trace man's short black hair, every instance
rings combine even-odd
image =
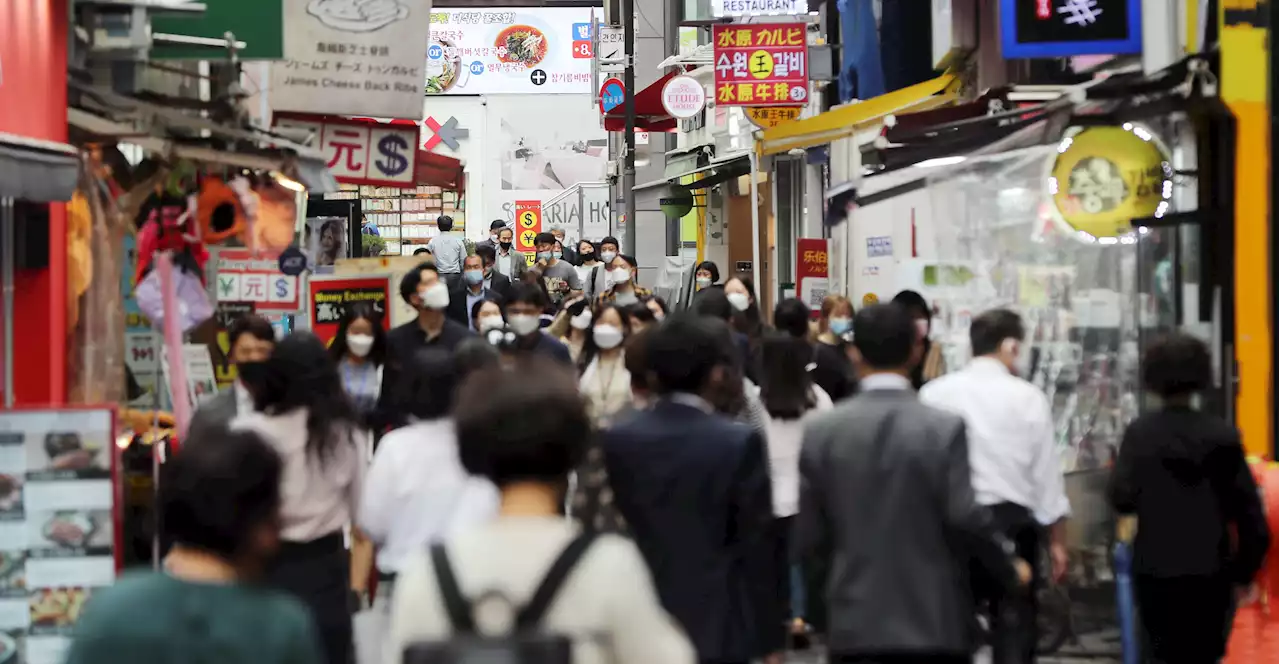
[[[425,247],[421,247],[416,249],[415,249],[412,255],[416,256],[426,254],[427,254],[431,251]]]
[[[492,245],[486,244],[477,244],[475,248],[475,255],[479,256],[485,265],[494,264],[496,261],[496,250]]]
[[[437,222],[438,230],[446,232],[452,229],[454,221],[452,217],[448,215],[443,215],[438,218]]]
[[[410,298],[417,293],[419,285],[421,284],[421,271],[428,270],[439,273],[437,265],[432,261],[424,261],[416,266],[402,277],[399,288],[400,295],[405,302],[411,304]]]
[[[1207,389],[1212,383],[1212,357],[1206,344],[1198,338],[1182,333],[1175,332],[1164,335],[1153,341],[1143,354],[1141,371],[1143,384],[1150,391],[1164,398],[1186,396]]]
[[[724,321],[730,321],[735,312],[722,288],[704,289],[696,293],[692,302],[692,311],[698,315],[711,317]]]
[[[996,353],[1006,339],[1015,339],[1020,341],[1025,338],[1025,329],[1019,315],[1007,309],[994,309],[983,313],[971,321],[969,333],[972,356],[977,357]]]
[[[241,335],[248,334],[261,341],[275,342],[275,332],[270,322],[265,318],[256,314],[247,314],[238,317],[232,321],[228,329],[229,348],[234,348]]]
[[[926,316],[930,316],[930,308],[926,300],[920,293],[910,290],[903,290],[893,297],[892,303],[907,308],[913,317]]]
[[[711,317],[682,313],[649,330],[648,358],[655,389],[661,393],[687,392],[700,395],[708,386],[716,367],[733,365],[731,335],[726,322]]]
[[[601,250],[603,250],[603,246],[607,244],[612,244],[616,250],[620,249],[620,244],[617,238],[612,236],[605,236],[598,244]]]
[[[574,373],[548,360],[531,356],[522,360],[516,370],[489,369],[475,372],[465,382],[459,394],[455,419],[461,462],[469,473],[487,478],[500,488],[516,482],[530,481],[559,485],[581,461],[592,437],[592,425]]]
[[[276,522],[281,500],[280,489],[283,464],[276,452],[255,432],[248,430],[229,430],[225,426],[195,429],[181,451],[162,466],[159,490],[159,508],[164,530],[178,544],[195,548],[226,559],[233,559],[246,551],[257,527]]]
[[[553,245],[558,241],[552,233],[543,231],[537,234],[535,238],[534,247],[545,244],[551,244]]]
[[[884,370],[909,368],[918,335],[913,316],[905,307],[895,304],[875,304],[863,308],[855,316],[853,322],[853,343],[865,363],[873,369]]]
[[[491,222],[490,227],[490,231],[496,231],[506,227],[507,225],[505,221],[498,219],[496,219]]]
[[[778,303],[774,312],[774,324],[777,330],[796,338],[806,338],[810,331],[811,312],[808,306],[801,300],[797,298],[787,298]]]
[[[529,304],[544,310],[549,302],[547,296],[541,285],[519,281],[513,283],[509,291],[504,310],[513,304]]]

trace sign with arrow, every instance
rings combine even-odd
[[[450,117],[442,125],[432,117],[425,118],[426,127],[434,133],[423,145],[424,149],[430,151],[442,143],[451,150],[457,151],[460,146],[459,141],[469,137],[469,130],[459,126],[459,122],[456,117]]]
[[[542,220],[542,202],[537,200],[515,201],[515,210],[517,234],[518,235],[517,250],[521,252],[533,252],[537,250],[534,244],[537,235],[541,232]]]
[[[597,60],[601,71],[608,73],[620,72],[624,69],[626,60],[623,28],[619,26],[601,25],[598,34]]]
[[[606,114],[624,104],[627,93],[622,81],[617,78],[609,78],[603,84],[599,92],[601,114]]]

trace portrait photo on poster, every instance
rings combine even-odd
[[[347,250],[347,219],[340,217],[314,217],[306,219],[304,244],[310,257],[310,266],[333,266],[338,259],[349,257]]]

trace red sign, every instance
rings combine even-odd
[[[311,130],[318,139],[320,150],[326,155],[326,164],[338,182],[354,184],[408,188],[416,185],[416,157],[420,142],[420,127],[415,122],[395,123],[372,120],[339,118],[330,116],[307,116],[299,114],[277,114],[274,118],[275,125]]]
[[[542,227],[542,202],[537,200],[524,200],[515,202],[516,218],[515,230],[517,234],[517,251],[524,252],[536,252],[534,242]]]
[[[717,106],[793,106],[802,105],[808,102],[807,43],[804,23],[783,23],[779,24],[726,24],[713,26],[714,59],[715,63],[714,83]]]
[[[390,315],[388,310],[391,294],[390,278],[386,274],[350,276],[312,275],[308,285],[308,309],[310,313],[311,331],[327,344],[334,339],[348,306],[361,302],[368,303],[381,313],[383,330],[390,330]]]
[[[814,317],[818,316],[823,302],[829,291],[828,252],[827,239],[797,239],[797,250],[796,265],[797,279],[796,288],[797,294],[810,308]]]
[[[247,249],[223,248],[216,253],[215,282],[215,298],[217,302],[243,302],[252,303],[257,311],[295,311],[299,308],[298,277],[280,273],[278,253],[260,252],[255,255]]]

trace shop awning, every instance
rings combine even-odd
[[[745,153],[738,153],[714,160],[709,163],[656,180],[635,186],[632,191],[639,191],[670,184],[677,184],[682,178],[702,174],[702,178],[684,186],[691,190],[707,188],[741,175],[747,174],[750,170],[749,155]]]
[[[887,115],[924,111],[952,103],[957,98],[960,84],[959,78],[951,73],[943,76],[867,100],[838,107],[813,117],[781,125],[763,132],[762,147],[764,155],[776,155],[795,149],[807,149],[851,136],[882,120]]]
[[[70,145],[40,140],[0,132],[0,198],[22,199],[34,202],[70,201],[78,183],[79,166],[78,150]]]
[[[637,131],[668,132],[676,129],[678,121],[667,113],[662,104],[662,89],[669,80],[681,74],[684,70],[677,70],[664,75],[648,86],[640,90],[635,96],[636,122],[635,126]],[[606,131],[625,131],[625,103],[606,113],[604,119]]]
[[[464,191],[466,182],[463,163],[457,159],[420,149],[417,154],[417,184],[436,186],[449,190],[460,192]]]

